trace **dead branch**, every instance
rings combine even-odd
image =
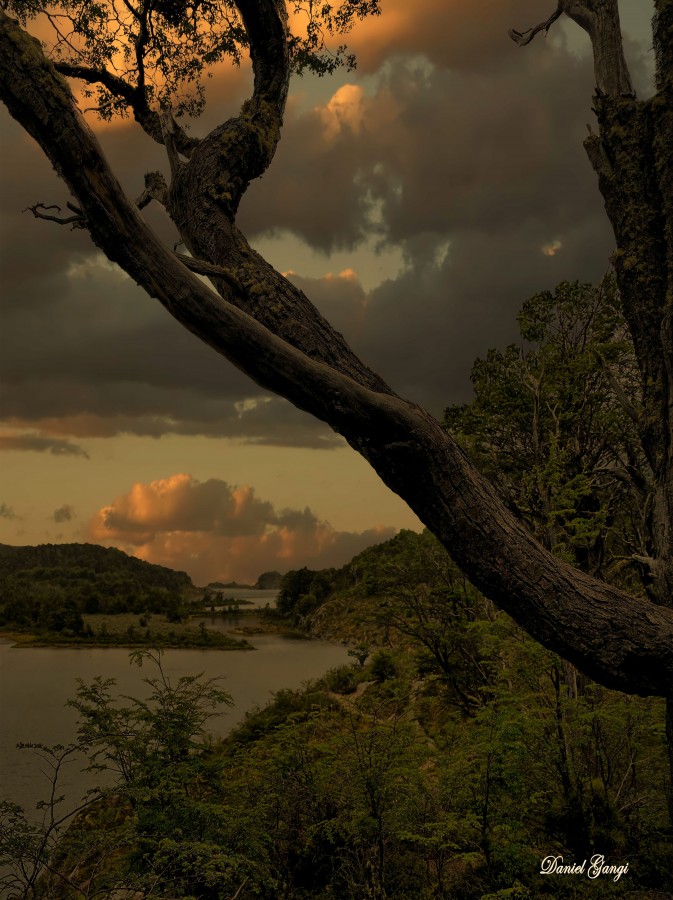
[[[146,173],[144,178],[145,188],[143,192],[136,201],[136,204],[139,209],[144,209],[153,199],[166,208],[168,204],[168,188],[163,175],[157,171]]]
[[[560,0],[556,9],[547,20],[534,27],[522,32],[511,29],[508,32],[510,38],[520,46],[526,46],[531,42],[540,31],[544,31],[545,35],[562,14],[564,10],[564,0]]]
[[[55,204],[47,206],[43,203],[38,203],[23,210],[23,212],[31,211],[36,218],[54,222],[60,225],[71,225],[73,230],[77,229],[86,228],[87,222],[86,218],[81,209],[74,204],[67,202],[66,206],[73,214],[72,216],[64,217],[48,214],[44,211],[54,209],[61,213],[61,207]]]
[[[196,274],[224,279],[229,285],[235,289],[242,290],[242,286],[238,280],[231,271],[223,267],[212,264],[204,260],[192,257],[185,254],[175,253],[175,256],[191,271]]]

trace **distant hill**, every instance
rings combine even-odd
[[[261,574],[258,578],[254,585],[250,584],[245,584],[234,581],[225,582],[217,581],[210,582],[207,587],[213,590],[221,590],[225,589],[234,590],[275,590],[279,589],[283,577],[279,571],[269,571]]]
[[[0,586],[7,577],[21,573],[43,581],[48,570],[70,574],[75,577],[86,578],[95,575],[114,573],[127,575],[140,585],[151,587],[163,587],[169,590],[183,592],[195,587],[187,573],[143,561],[115,548],[106,548],[96,544],[82,543],[46,544],[34,546],[16,546],[0,544]]]
[[[76,614],[89,613],[155,612],[167,614],[180,608],[196,590],[189,576],[185,573],[145,562],[114,548],[106,548],[93,544],[47,544],[35,546],[20,546],[0,545],[0,625],[30,627],[48,621],[54,610],[70,610]]]

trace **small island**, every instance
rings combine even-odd
[[[242,650],[254,649],[244,636],[266,630],[252,625],[239,628],[236,636],[208,625],[207,617],[244,613],[239,607],[252,605],[251,600],[227,597],[219,583],[202,588],[195,586],[187,574],[145,562],[115,549],[89,544],[46,545],[32,547],[0,546],[0,636],[22,647],[149,647]],[[279,573],[264,573],[253,588],[262,591],[280,578]]]

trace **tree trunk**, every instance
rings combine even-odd
[[[534,637],[604,684],[634,693],[668,695],[673,684],[673,610],[631,596],[571,568],[546,552],[502,505],[493,488],[479,476],[463,453],[429,414],[397,397],[355,357],[343,341],[298,292],[249,249],[231,222],[239,194],[252,174],[274,153],[286,90],[263,51],[283,55],[281,0],[248,0],[239,7],[269,12],[259,19],[261,50],[255,54],[255,95],[237,119],[225,124],[191,152],[190,163],[182,162],[172,148],[173,183],[168,201],[192,248],[221,261],[220,298],[207,288],[156,238],[110,172],[96,140],[77,111],[70,90],[34,41],[0,10],[0,91],[13,116],[35,137],[77,198],[94,242],[186,327],[265,387],[330,424],[370,462],[388,486],[403,497],[441,541],[479,589],[509,613]]]

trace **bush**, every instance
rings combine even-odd
[[[397,675],[397,667],[394,658],[391,653],[385,650],[381,650],[376,653],[371,662],[370,669],[371,674],[376,681],[383,682]]]
[[[342,694],[351,694],[356,690],[359,679],[356,670],[351,666],[347,664],[330,670],[324,677],[324,682],[327,689],[335,693]]]

